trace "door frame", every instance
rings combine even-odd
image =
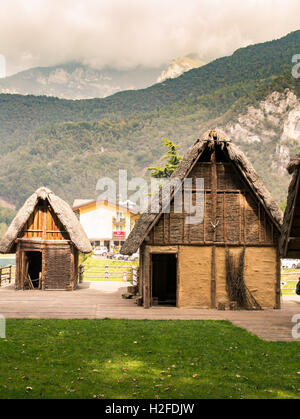
[[[160,255],[164,254],[171,255],[169,254],[175,255],[176,259],[176,307],[178,307],[179,287],[179,249],[165,249],[161,248],[160,250],[150,249],[145,248],[145,252],[144,263],[145,268],[144,287],[144,308],[148,308],[152,307],[152,283],[153,279],[152,274],[153,274],[152,269],[152,255],[155,254],[160,254]]]

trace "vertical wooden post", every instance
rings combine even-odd
[[[80,265],[79,268],[79,283],[82,283],[83,281],[84,269],[84,265]]]
[[[276,289],[275,291],[276,293],[275,309],[280,309],[281,307],[281,260],[279,252],[279,246],[277,246],[276,263]]]
[[[204,206],[203,223],[203,241],[205,245],[206,239],[206,198],[207,198],[205,190],[204,191]]]
[[[139,295],[141,295],[143,300],[143,290],[144,276],[143,271],[144,273],[144,244],[142,244],[140,248],[139,255],[139,268],[138,287],[138,291]]]
[[[41,289],[44,290],[46,289],[47,269],[47,263],[46,259],[47,255],[46,249],[46,245],[44,242],[41,247],[42,255],[42,272],[41,285]]]
[[[144,270],[143,268],[144,274],[144,288],[143,292],[144,308],[150,308],[151,304],[151,286],[150,282],[151,280],[150,273],[150,269],[151,259],[149,249],[148,250],[146,246],[144,252]]]
[[[137,284],[137,270],[135,265],[132,265],[132,284],[135,285]]]
[[[242,195],[243,197],[242,201],[243,203],[242,211],[243,213],[243,244],[245,245],[247,241],[247,234],[246,227],[247,229],[246,216],[246,192]]]
[[[216,160],[215,149],[211,155],[212,169],[211,191],[212,197],[212,223],[216,226],[217,222],[216,215],[217,217],[217,173]],[[215,244],[216,240],[216,228],[215,226],[213,233],[213,243],[211,261],[211,308],[216,308],[216,248]]]
[[[20,252],[20,244],[18,241],[17,245],[16,254],[16,262],[15,281],[15,289],[20,289],[24,287],[22,286],[21,285],[21,272],[22,266],[21,264],[22,252]]]
[[[215,226],[217,223],[216,215],[217,209],[217,176],[216,159],[215,152],[214,150],[211,156],[212,168],[211,190],[212,198],[212,221]],[[213,238],[213,242],[217,241],[216,240],[216,227],[214,230]]]
[[[224,191],[223,196],[223,237],[224,243],[227,243],[227,237],[226,220],[226,194]]]
[[[260,244],[261,241],[261,206],[259,201],[258,203],[258,240]]]
[[[212,247],[211,266],[211,308],[216,308],[216,247],[214,244]]]

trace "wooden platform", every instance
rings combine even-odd
[[[15,291],[13,286],[0,287],[0,313],[7,318],[54,318],[61,319],[84,318],[92,319],[113,318],[122,319],[177,320],[229,320],[234,324],[256,334],[263,339],[271,341],[295,341],[292,336],[292,328],[295,324],[291,321],[293,314],[300,314],[300,298],[295,297],[284,299],[281,310],[247,311],[223,311],[192,308],[186,309],[180,309],[173,307],[166,307],[156,306],[149,309],[145,309],[134,304],[133,300],[122,299],[120,295],[126,292],[128,284],[121,282],[92,282],[81,284],[76,291],[43,291],[37,290]]]

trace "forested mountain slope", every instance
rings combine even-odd
[[[156,162],[163,153],[161,144],[162,138],[166,137],[181,145],[181,153],[198,138],[205,129],[217,126],[224,129],[246,153],[278,202],[284,201],[288,179],[283,167],[289,155],[300,150],[298,105],[300,96],[299,80],[291,76],[292,56],[300,52],[300,30],[279,40],[251,46],[236,51],[232,56],[221,58],[204,66],[185,73],[178,78],[166,81],[143,90],[121,92],[104,99],[71,101],[47,97],[0,95],[0,145],[1,149],[0,184],[0,196],[19,206],[36,187],[45,184],[70,202],[76,197],[87,198],[95,195],[95,186],[98,178],[107,175],[116,176],[119,168],[128,169],[130,175],[145,175],[146,167]],[[259,141],[254,141],[255,135]]]

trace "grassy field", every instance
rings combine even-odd
[[[83,263],[85,267],[84,281],[98,281],[105,280],[105,266],[108,266],[109,278],[110,281],[118,281],[122,280],[122,276],[124,272],[126,272],[128,281],[132,281],[132,265],[138,266],[138,261],[120,261],[105,259],[89,256]]]
[[[300,270],[290,269],[282,269],[281,274],[281,291],[282,295],[296,295],[295,291],[298,280],[300,276]]]
[[[7,339],[0,339],[0,398],[169,398],[300,398],[300,343],[275,343],[265,342],[225,321],[155,321],[107,320],[7,320]]]

